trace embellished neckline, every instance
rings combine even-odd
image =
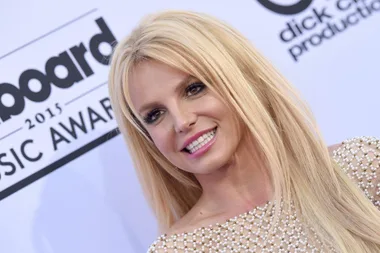
[[[250,210],[239,214],[232,217],[220,223],[218,222],[214,223],[204,226],[193,229],[190,231],[188,231],[170,234],[165,233],[160,236],[159,236],[158,240],[163,240],[169,238],[175,238],[181,236],[187,235],[190,236],[198,233],[202,231],[203,230],[211,230],[215,228],[216,227],[228,227],[228,225],[232,222],[234,222],[240,219],[244,219],[248,216],[253,216],[257,215],[257,212],[260,212],[261,214],[265,214],[269,211],[269,207],[272,203],[274,208],[276,201],[274,200],[269,200],[264,203],[260,205],[254,207]]]

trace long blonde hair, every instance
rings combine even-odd
[[[158,61],[193,75],[222,97],[246,125],[263,154],[270,169],[270,176],[274,191],[274,200],[282,200],[286,203],[293,202],[301,212],[303,220],[312,226],[322,239],[332,245],[340,252],[380,252],[380,215],[378,210],[362,193],[358,188],[334,162],[331,157],[309,109],[284,77],[279,74],[270,63],[259,54],[245,37],[227,24],[209,15],[187,11],[164,11],[146,17],[134,31],[116,46],[112,59],[109,80],[109,88],[112,105],[119,128],[125,139],[147,199],[151,206],[161,227],[167,228],[191,209],[202,193],[202,189],[193,175],[179,170],[160,153],[137,118],[128,93],[129,76],[140,62],[148,60]],[[276,214],[280,211],[277,205]]]

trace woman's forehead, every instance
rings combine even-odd
[[[152,102],[158,99],[163,99],[166,95],[168,96],[174,92],[175,92],[178,86],[188,81],[191,77],[186,73],[162,63],[151,61],[141,63],[135,67],[129,78],[128,83],[128,92],[133,104],[133,106],[137,111],[142,104],[143,103]]]
[[[175,84],[178,80],[182,80],[188,76],[188,74],[180,70],[173,68],[168,65],[159,62],[153,61],[148,61],[138,64],[134,69],[129,78],[128,83],[129,89],[136,89],[153,88],[154,86],[158,86],[162,88],[166,87],[167,85],[171,85]]]

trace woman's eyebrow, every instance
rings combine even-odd
[[[189,74],[189,75],[186,76],[176,85],[174,90],[176,94],[177,93],[180,92],[181,88],[189,83],[193,80],[197,80],[195,77]],[[157,106],[160,103],[158,103],[154,101],[153,102],[149,102],[145,104],[142,105],[138,111],[139,114],[141,114],[141,113],[149,108]]]
[[[182,87],[188,84],[193,80],[195,80],[197,79],[193,76],[189,74],[189,75],[186,76],[183,80],[179,82],[175,88],[175,93],[178,93]]]

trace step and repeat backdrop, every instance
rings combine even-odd
[[[313,110],[326,140],[330,145],[358,135],[380,136],[379,100],[380,90],[379,74],[380,44],[380,0],[256,0],[192,1],[146,0],[134,1],[122,0],[72,1],[14,0],[0,3],[0,237],[1,253],[63,253],[144,252],[157,234],[155,220],[144,199],[123,140],[118,134],[107,90],[108,58],[112,50],[111,44],[127,35],[144,15],[164,9],[185,9],[205,12],[221,18],[242,31],[263,54],[295,85]]]

